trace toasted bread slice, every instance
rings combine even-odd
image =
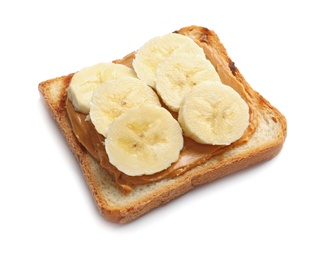
[[[244,88],[256,108],[257,124],[255,131],[249,141],[226,151],[223,155],[215,156],[206,162],[190,170],[178,177],[165,179],[154,183],[138,185],[128,194],[124,195],[116,186],[112,178],[87,151],[77,140],[73,132],[66,113],[65,104],[67,97],[67,88],[73,75],[71,74],[39,83],[39,90],[44,98],[52,116],[57,123],[82,169],[86,181],[101,214],[107,219],[114,222],[125,223],[137,218],[151,210],[189,191],[196,186],[207,183],[258,163],[272,158],[281,150],[285,140],[287,127],[285,117],[262,96],[251,88],[229,57],[224,47],[215,33],[205,28],[196,26],[189,26],[175,32],[190,37],[204,49],[207,57],[215,66],[223,82],[228,85],[236,82]],[[133,52],[122,59],[114,62],[130,65],[134,56]]]

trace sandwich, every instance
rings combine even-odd
[[[134,51],[121,59],[89,66],[76,72],[41,82],[38,87],[51,115],[56,122],[81,167],[83,175],[101,215],[110,222],[127,223],[199,186],[273,158],[281,151],[287,135],[287,124],[284,115],[250,86],[231,59],[216,33],[206,28],[198,26],[189,26],[162,36],[156,36]]]

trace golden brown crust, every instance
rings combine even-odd
[[[141,199],[137,199],[133,202],[122,205],[110,203],[110,198],[106,198],[107,195],[101,190],[101,184],[97,173],[99,165],[94,160],[77,140],[70,126],[69,120],[65,111],[65,103],[67,95],[66,91],[73,74],[68,75],[46,81],[39,84],[39,89],[45,100],[51,114],[57,123],[60,129],[66,138],[70,148],[81,166],[85,179],[94,198],[97,206],[104,218],[114,222],[122,223],[126,223],[167,202],[183,194],[197,186],[217,179],[274,157],[281,150],[286,137],[287,129],[286,119],[280,112],[258,93],[251,88],[228,55],[224,47],[219,40],[218,36],[214,32],[203,27],[194,26],[190,26],[181,29],[176,32],[190,37],[206,50],[206,54],[219,56],[218,66],[223,67],[225,81],[231,80],[235,80],[244,86],[245,90],[253,99],[257,106],[263,111],[268,111],[274,122],[280,126],[280,130],[275,139],[265,143],[248,151],[228,157],[228,159],[213,159],[207,164],[192,170],[157,189],[152,192],[146,193]],[[114,62],[131,61],[134,53]]]

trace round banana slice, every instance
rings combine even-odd
[[[220,81],[220,77],[212,64],[206,58],[201,55],[195,55],[191,53],[176,52],[165,59],[159,64],[155,72],[156,90],[166,105],[173,111],[178,111],[182,101],[187,93],[194,87],[204,81]]]
[[[124,65],[112,63],[99,63],[92,66],[86,67],[75,73],[72,79],[68,88],[68,97],[71,101],[73,105],[76,110],[82,113],[88,114],[90,109],[90,102],[94,91],[103,83],[109,80],[115,79],[124,76],[136,77],[134,70]]]
[[[156,106],[145,105],[133,108],[127,111],[117,118],[109,125],[105,142],[105,148],[111,163],[121,171],[127,175],[131,176],[150,175],[168,168],[172,163],[178,160],[180,152],[183,147],[183,141],[182,130],[179,124],[166,109]]]
[[[150,104],[158,106],[161,106],[158,96],[152,88],[148,86],[142,81],[136,78],[128,77],[122,77],[117,79],[108,81],[102,84],[93,94],[90,104],[90,118],[97,131],[104,136],[106,135],[108,125],[117,117],[130,108],[143,104]]]
[[[192,53],[195,55],[201,55],[204,57],[205,55],[202,48],[197,45],[193,40],[186,36],[181,35],[176,33],[171,33],[163,36],[159,36],[154,38],[150,40],[141,47],[137,52],[133,61],[133,66],[136,73],[139,78],[145,82],[150,86],[155,88],[155,81],[154,77],[155,71],[158,65],[162,60],[166,58],[174,52],[183,52]]]
[[[197,142],[205,144],[220,145],[228,145],[242,137],[243,134],[249,124],[249,109],[247,104],[234,89],[219,82],[205,82],[193,88],[186,96],[179,111],[178,119],[186,136],[188,136]]]

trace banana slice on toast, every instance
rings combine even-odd
[[[228,145],[242,137],[243,134],[249,124],[249,108],[247,104],[234,89],[219,82],[211,82],[207,81],[193,88],[185,98],[179,111],[178,120],[185,134],[197,142],[205,144],[218,145]]]
[[[99,63],[82,69],[76,73],[74,75],[69,85],[68,90],[68,97],[72,102],[75,109],[81,113],[88,114],[90,109],[90,102],[93,94],[96,89],[103,83],[109,80],[116,79],[120,77],[125,76],[136,77],[134,70],[126,66],[121,64],[110,63]]]
[[[155,72],[156,90],[167,106],[173,111],[177,112],[179,109],[182,101],[187,93],[194,87],[204,81],[220,81],[220,77],[210,61],[201,55],[196,55],[192,53],[177,52],[162,61],[158,66]]]
[[[152,105],[143,105],[131,109],[122,114],[109,125],[107,132],[107,137],[105,140],[105,148],[111,162],[114,166],[127,175],[132,176],[147,175],[162,171],[170,166],[174,162],[178,160],[180,152],[183,147],[183,139],[182,130],[179,124],[165,108]]]
[[[162,106],[157,95],[152,88],[148,86],[142,81],[136,78],[128,77],[122,77],[120,78],[103,83],[93,94],[90,104],[90,118],[97,131],[102,135],[106,136],[108,125],[116,118],[129,109],[145,103],[151,105]],[[142,115],[147,117],[147,114]]]
[[[193,40],[188,37],[175,33],[170,33],[163,36],[158,36],[154,38],[145,43],[137,52],[133,61],[133,67],[138,77],[152,87],[155,88],[155,71],[159,63],[164,59],[168,57],[173,53],[178,52],[182,52],[191,53],[195,55],[202,55],[204,58],[205,56],[203,49],[198,46]]]

